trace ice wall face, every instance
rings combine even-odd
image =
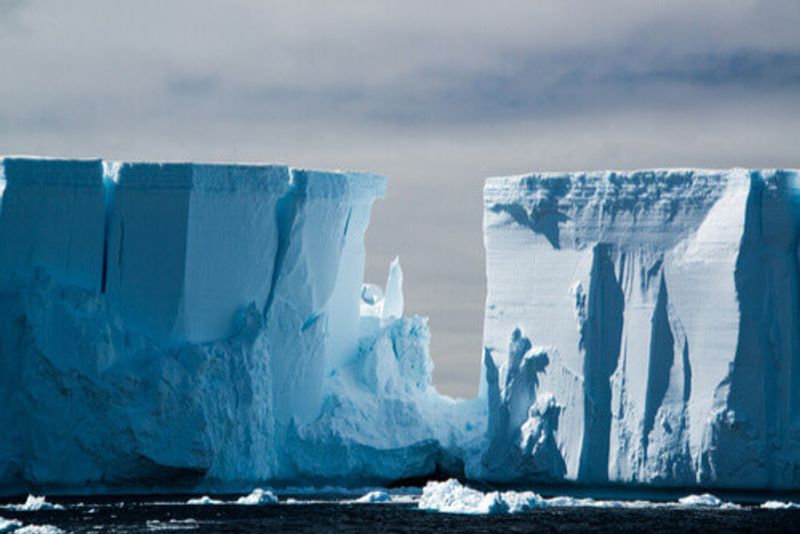
[[[275,387],[274,393],[276,418],[285,425],[293,416],[307,422],[319,410],[323,392],[322,379],[327,366],[341,364],[356,349],[359,341],[358,321],[365,257],[363,240],[373,200],[383,195],[386,179],[374,175],[312,171],[294,171],[292,190],[278,210],[284,238],[277,251],[274,284],[266,315],[266,327],[271,333],[269,343]]]
[[[102,279],[102,263],[97,261],[103,255],[105,209],[102,164],[100,160],[69,160],[22,158],[5,158],[2,162],[4,184],[0,206],[0,278],[6,278],[13,272],[30,275],[38,268],[46,268],[59,282],[99,290]]]
[[[234,314],[251,301],[263,309],[270,293],[278,241],[277,204],[289,189],[289,169],[283,166],[271,166],[125,163],[120,166],[115,177],[117,181],[109,215],[106,289],[111,302],[129,326],[160,340],[199,343],[222,339],[232,332]]]
[[[566,478],[592,483],[617,481],[688,485],[796,487],[800,482],[793,466],[800,460],[794,430],[797,403],[794,368],[800,365],[797,276],[798,238],[798,177],[796,171],[655,171],[534,176],[490,179],[486,183],[484,229],[489,287],[485,323],[485,347],[488,354],[481,394],[501,407],[497,383],[506,384],[501,394],[510,400],[509,384],[530,376],[512,357],[522,335],[531,341],[522,358],[541,352],[548,356],[538,372],[527,425],[550,431],[566,467]],[[518,455],[521,423],[519,418],[504,434]],[[535,411],[553,403],[558,409],[557,423]],[[490,469],[482,474],[487,478],[509,478]]]

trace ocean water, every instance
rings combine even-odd
[[[461,515],[418,510],[416,500],[419,494],[395,495],[401,502],[360,504],[352,502],[353,495],[282,495],[280,504],[245,506],[232,504],[212,505],[185,505],[189,496],[48,498],[48,502],[59,504],[64,509],[28,511],[0,508],[0,516],[27,526],[33,524],[44,528],[39,532],[106,532],[123,533],[146,532],[338,532],[493,532],[650,532],[800,532],[800,510],[768,510],[746,505],[738,509],[660,507],[628,508],[593,508],[577,506],[543,508],[512,515]]]

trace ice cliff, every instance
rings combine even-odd
[[[383,195],[386,179],[376,175],[291,169],[284,166],[132,163],[7,158],[3,160],[0,223],[0,445],[0,489],[7,493],[34,488],[69,491],[153,490],[180,487],[244,487],[257,481],[384,481],[427,475],[445,460],[440,443],[451,443],[471,416],[432,388],[427,323],[420,317],[402,317],[402,273],[397,262],[392,265],[385,299],[378,288],[361,298],[365,255],[363,239],[373,201]]]
[[[488,447],[473,477],[506,481],[564,478],[590,484],[617,482],[688,486],[697,485],[748,488],[796,488],[800,486],[800,292],[798,285],[798,237],[800,229],[800,180],[796,171],[734,171],[667,170],[536,175],[489,179],[485,186],[484,236],[487,258],[488,291],[485,318],[485,355],[481,394],[490,405]]]
[[[79,491],[249,490],[256,484],[364,484],[444,474],[491,482],[530,484],[553,482],[778,489],[800,487],[800,292],[798,277],[800,226],[800,181],[795,171],[721,171],[669,170],[537,175],[491,179],[486,182],[484,222],[488,286],[480,397],[456,401],[439,394],[432,385],[428,327],[424,318],[404,315],[400,261],[392,262],[385,286],[364,285],[364,236],[373,202],[384,194],[385,178],[371,174],[293,169],[282,165],[166,164],[8,157],[0,171],[0,492]]]

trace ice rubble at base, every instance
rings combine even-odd
[[[278,498],[270,491],[259,488],[256,488],[248,495],[240,497],[236,500],[236,504],[241,505],[256,505],[275,504],[278,502]]]
[[[273,504],[279,503],[278,497],[273,492],[259,488],[255,488],[252,492],[247,495],[238,498],[234,501],[225,501],[212,498],[206,495],[198,498],[191,498],[185,503],[191,505],[242,505],[251,506]]]
[[[51,525],[26,525],[14,531],[15,534],[64,534],[65,531],[55,526]]]
[[[351,502],[360,504],[371,503],[385,503],[392,502],[392,496],[388,492],[381,490],[375,490],[367,493]]]
[[[4,534],[16,531],[18,529],[23,525],[19,520],[7,519],[0,517],[0,534]]]
[[[363,284],[364,238],[372,202],[383,194],[385,178],[368,174],[299,170],[277,165],[161,164],[5,158],[0,179],[0,405],[0,492],[20,492],[30,488],[91,491],[185,488],[239,491],[263,482],[371,484],[442,473],[486,481],[532,483],[540,480],[712,487],[800,488],[800,420],[795,413],[800,400],[797,173],[793,171],[653,171],[551,175],[491,179],[486,183],[484,231],[488,281],[481,393],[472,401],[448,399],[433,389],[426,320],[404,314],[400,262],[392,262],[385,288]],[[480,507],[522,507],[518,501],[480,499]]]
[[[716,508],[724,510],[740,510],[740,506],[732,503],[724,502],[711,494],[691,495],[682,498],[675,502],[656,502],[637,500],[601,500],[563,496],[547,498],[531,491],[499,491],[483,492],[463,485],[453,478],[444,482],[429,482],[425,487],[418,505],[420,509],[445,513],[466,514],[500,515],[522,513],[540,508],[578,507],[601,508],[643,508],[666,507],[695,507]]]
[[[61,505],[48,502],[44,496],[40,496],[28,495],[25,502],[21,504],[0,505],[0,509],[28,512],[34,511],[53,510],[61,510],[65,509]]]
[[[772,501],[767,501],[761,504],[760,508],[767,510],[791,510],[800,509],[800,504],[792,502],[779,501],[771,500]]]

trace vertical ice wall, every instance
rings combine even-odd
[[[288,168],[281,166],[251,166],[241,165],[124,163],[119,169],[110,215],[106,282],[109,299],[128,325],[157,339],[179,342],[207,342],[230,335],[234,314],[252,302],[263,308],[269,295],[278,243],[277,203],[289,189]]]
[[[105,211],[102,164],[100,160],[71,160],[20,158],[5,158],[2,162],[5,181],[0,208],[0,278],[6,278],[12,273],[30,275],[38,268],[42,268],[59,283],[99,290],[101,285]]]
[[[681,485],[696,483],[737,486],[754,479],[759,487],[792,486],[800,482],[792,466],[798,463],[794,416],[798,399],[793,377],[800,362],[798,338],[797,245],[797,172],[705,171],[676,170],[614,173],[547,174],[487,180],[484,221],[488,284],[484,339],[491,363],[506,373],[520,373],[509,361],[509,348],[520,331],[549,358],[537,382],[538,404],[551,395],[560,409],[555,439],[570,478],[587,482],[636,481]],[[544,422],[532,405],[528,426]]]
[[[203,478],[227,481],[291,477],[310,468],[293,464],[286,444],[292,429],[315,417],[328,390],[323,375],[360,353],[360,299],[365,257],[363,238],[373,201],[384,194],[385,178],[369,174],[295,170],[283,166],[170,163],[92,163],[92,181],[75,172],[88,166],[83,163],[25,161],[33,170],[8,158],[2,219],[4,283],[0,288],[0,409],[0,485],[13,483],[81,485],[88,483],[130,484],[131,480],[171,484]],[[52,282],[27,276],[38,267],[53,277]],[[424,348],[426,337],[417,335],[411,344]],[[41,188],[39,170],[52,168]],[[88,182],[92,185],[91,203],[84,200]],[[78,270],[70,258],[83,258]],[[401,460],[393,469],[408,471]],[[69,226],[89,218],[92,224]]]
[[[327,366],[345,360],[357,347],[359,337],[358,322],[365,256],[363,241],[372,202],[384,194],[385,178],[375,175],[299,170],[292,170],[293,188],[279,209],[282,240],[277,255],[273,292],[267,305],[266,320],[267,330],[271,332],[269,345],[272,357],[275,414],[279,421],[288,422],[293,416],[301,421],[312,417],[317,411],[322,395],[322,378]]]

